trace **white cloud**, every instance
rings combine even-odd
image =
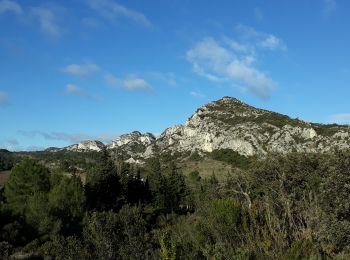
[[[101,69],[95,64],[91,63],[87,63],[85,64],[80,64],[82,65],[76,64],[71,64],[63,68],[63,73],[64,72],[71,75],[80,77],[84,77],[88,76],[93,73],[98,71]]]
[[[72,84],[67,84],[64,93],[67,95],[72,95],[81,97],[98,101],[100,101],[104,99],[100,96],[94,95],[82,89],[76,85]]]
[[[254,28],[241,24],[237,24],[239,25],[235,26],[235,30],[241,38],[246,39],[258,38],[261,37],[261,33],[256,31]]]
[[[41,30],[48,35],[52,37],[60,37],[63,31],[59,25],[58,24],[57,17],[54,12],[50,9],[45,7],[33,7],[31,10],[31,14],[39,20]]]
[[[103,142],[109,142],[112,140],[116,139],[116,138],[121,135],[115,133],[109,132],[104,132],[92,135],[92,134],[80,133],[76,133],[54,132],[49,132],[37,130],[28,131],[26,130],[19,130],[18,132],[22,135],[29,138],[41,137],[47,140],[50,140],[65,141],[69,143],[77,143],[86,140],[99,140]]]
[[[168,85],[174,86],[177,85],[177,80],[175,74],[170,72],[169,73],[165,73],[157,71],[152,71],[145,73],[145,76],[152,79],[157,80]]]
[[[198,91],[192,91],[191,90],[190,95],[196,98],[204,98],[207,96]]]
[[[115,75],[110,74],[106,74],[105,76],[105,80],[107,84],[108,85],[114,87],[119,87],[122,83],[123,82],[114,76]]]
[[[151,23],[145,15],[140,12],[133,10],[115,2],[116,1],[110,0],[89,0],[88,3],[90,7],[96,11],[103,17],[113,22],[117,20],[121,17],[127,18],[133,21],[146,27],[151,27],[152,25]]]
[[[266,36],[265,38],[261,40],[260,45],[261,47],[266,48],[272,50],[280,49],[285,51],[286,47],[282,41],[282,40],[275,36],[271,34],[271,35]]]
[[[239,38],[240,38],[245,42],[245,46],[250,46],[250,51],[253,47],[253,49],[260,48],[271,50],[271,51],[278,50],[286,51],[288,47],[284,44],[283,40],[272,34],[268,34],[263,32],[258,32],[253,28],[242,24],[238,24],[235,28]]]
[[[224,82],[236,86],[240,86],[241,90],[247,90],[262,98],[268,98],[277,85],[275,81],[270,78],[267,74],[257,67],[260,52],[273,51],[287,51],[287,47],[281,39],[274,35],[256,31],[254,28],[240,24],[235,28],[237,34],[235,38],[223,37],[219,40],[209,37],[203,39],[195,44],[193,48],[187,51],[186,56],[187,60],[192,64],[193,71],[197,74],[211,81]]]
[[[212,81],[225,81],[234,84],[239,83],[244,85],[249,90],[256,95],[262,98],[268,98],[277,84],[264,73],[255,67],[257,57],[254,50],[248,53],[242,48],[232,48],[232,44],[227,45],[227,39],[222,43],[212,38],[206,38],[199,42],[190,50],[186,53],[187,60],[193,65],[194,72]]]
[[[148,84],[144,79],[140,78],[135,78],[131,77],[133,78],[128,78],[123,81],[125,89],[132,91],[137,90],[145,90],[149,89],[149,85]]]
[[[336,12],[337,8],[337,2],[334,0],[323,0],[323,15],[327,17],[331,16],[332,15]]]
[[[350,113],[345,113],[341,114],[337,114],[330,116],[329,121],[333,123],[346,124],[350,124]]]
[[[21,15],[23,12],[22,8],[19,4],[14,1],[5,0],[1,0],[3,1],[0,1],[0,14],[7,12],[13,12],[19,15]]]
[[[105,76],[105,80],[108,85],[114,87],[121,88],[128,91],[140,91],[153,92],[153,90],[146,80],[142,78],[134,76],[130,76],[124,79],[119,79],[113,75],[111,74],[106,74]]]
[[[234,50],[240,52],[249,52],[253,51],[254,47],[247,44],[238,43],[237,41],[227,38],[224,39],[224,40],[226,44],[227,44]]]
[[[0,91],[0,106],[5,106],[9,104],[9,98],[7,93],[2,91]]]

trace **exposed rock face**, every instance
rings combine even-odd
[[[344,125],[326,125],[310,123],[299,119],[292,119],[284,115],[250,106],[237,99],[228,96],[200,107],[183,125],[176,125],[167,129],[157,138],[149,133],[142,134],[136,131],[129,134],[122,135],[106,146],[112,155],[124,160],[137,163],[154,155],[156,149],[161,153],[173,153],[178,152],[186,154],[197,151],[202,154],[218,149],[231,149],[244,156],[259,155],[264,155],[269,152],[278,152],[285,153],[294,151],[301,152],[327,152],[336,148],[343,149],[350,147],[350,126]],[[70,151],[101,151],[105,146],[99,141],[87,141],[64,148]]]
[[[108,149],[112,149],[122,147],[126,145],[137,144],[145,146],[147,146],[154,143],[156,139],[154,135],[150,133],[141,134],[140,132],[136,131],[133,132],[129,134],[127,134],[121,135],[118,139],[114,140],[109,144],[107,146]]]
[[[102,142],[94,140],[95,141],[83,141],[77,144],[74,144],[70,146],[63,148],[64,150],[77,152],[81,152],[94,151],[99,152],[105,149],[105,145]]]
[[[350,140],[349,136],[350,130],[349,126],[340,126],[313,124],[297,119],[292,119],[283,115],[269,111],[255,108],[244,103],[237,99],[228,97],[225,97],[217,101],[212,102],[199,108],[186,122],[184,125],[179,125],[166,129],[158,139],[156,143],[159,147],[160,151],[183,152],[190,151],[207,152],[211,152],[216,149],[220,149],[229,148],[243,155],[249,156],[258,154],[263,155],[269,152],[281,152],[283,153],[295,151],[302,152],[325,152],[335,148],[345,148],[350,147]]]
[[[134,131],[133,133],[127,134],[122,135],[118,138],[107,145],[107,149],[109,149],[113,155],[120,158],[125,160],[132,159],[132,162],[138,162],[137,158],[144,158],[147,147],[148,147],[155,143],[156,138],[153,134],[149,133],[142,134],[138,131]]]

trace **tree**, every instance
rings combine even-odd
[[[118,254],[118,247],[119,243],[123,243],[122,238],[122,228],[121,224],[119,220],[118,214],[111,211],[106,212],[94,212],[87,216],[84,221],[84,230],[83,228],[84,239],[92,255],[92,259],[116,259]]]
[[[92,210],[105,211],[112,210],[116,211],[120,209],[124,202],[124,198],[122,198],[122,187],[120,182],[120,178],[118,174],[115,166],[112,160],[108,156],[107,152],[104,152],[101,157],[98,163],[95,167],[91,169],[88,175],[86,187],[85,188],[87,200],[87,205],[88,209]]]
[[[47,193],[50,189],[50,183],[49,179],[50,177],[48,169],[40,164],[35,160],[30,159],[26,159],[18,164],[12,169],[12,173],[9,180],[5,186],[5,196],[8,206],[12,209],[15,214],[24,215],[27,208],[29,199],[37,193]]]
[[[81,181],[77,176],[73,175],[71,178],[63,177],[58,185],[54,186],[48,195],[48,200],[50,211],[53,216],[61,221],[63,226],[63,232],[67,234],[72,234],[78,230],[85,211],[85,193]]]

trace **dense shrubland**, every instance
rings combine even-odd
[[[218,180],[215,175],[205,179],[195,171],[186,176],[182,175],[174,162],[164,165],[156,158],[150,160],[141,168],[126,164],[113,162],[106,153],[97,154],[85,166],[87,170],[85,183],[76,173],[62,174],[70,166],[68,161],[53,171],[45,167],[42,160],[24,159],[13,167],[10,179],[1,191],[0,232],[0,258],[18,257],[54,259],[333,259],[350,259],[350,152],[338,152],[326,155],[308,154],[270,155],[263,160],[241,160],[237,154],[227,151],[217,151],[212,157],[240,167],[227,174],[224,180]]]

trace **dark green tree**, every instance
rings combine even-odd
[[[95,167],[92,168],[88,174],[87,181],[85,188],[87,201],[87,206],[89,210],[93,210],[104,211],[112,210],[116,211],[121,208],[124,202],[124,198],[122,196],[122,186],[120,182],[120,178],[117,172],[115,165],[111,159],[106,151],[104,151]]]
[[[5,197],[8,205],[14,213],[24,215],[27,208],[29,199],[38,193],[47,193],[50,189],[50,177],[48,169],[43,166],[36,161],[31,159],[26,159],[15,166],[12,170],[9,181],[5,184]]]
[[[61,221],[62,231],[66,234],[73,234],[78,231],[80,227],[80,223],[83,217],[85,211],[85,207],[86,201],[84,189],[82,185],[81,181],[77,176],[73,175],[72,177],[63,177],[58,185],[54,186],[48,195],[48,201],[50,212],[53,216]]]

